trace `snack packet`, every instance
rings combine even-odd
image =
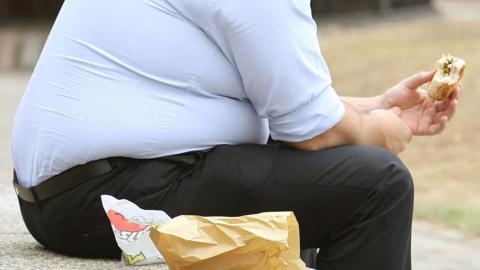
[[[101,200],[105,211],[111,223],[115,238],[118,245],[122,251],[122,262],[126,265],[142,265],[158,263],[165,263],[165,260],[152,241],[149,235],[152,225],[157,225],[165,223],[172,219],[164,212],[157,210],[143,210],[133,203],[127,200],[120,200],[108,195],[102,195]],[[169,269],[165,267],[164,269]]]

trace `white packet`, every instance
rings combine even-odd
[[[142,265],[158,263],[165,263],[165,260],[153,243],[149,235],[152,225],[164,224],[172,219],[163,211],[157,210],[143,210],[133,203],[127,200],[120,200],[108,195],[102,195],[101,200],[105,211],[111,223],[115,238],[118,245],[122,251],[122,262],[126,265]]]

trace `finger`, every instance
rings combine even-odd
[[[446,116],[442,116],[440,120],[437,123],[433,124],[429,127],[427,131],[427,135],[435,135],[440,133],[446,128],[447,120],[448,122],[448,117]]]
[[[398,116],[400,116],[402,111],[401,110],[399,107],[393,107],[388,110]]]
[[[447,112],[441,112],[443,113],[438,113],[433,117],[432,118],[432,123],[430,125],[434,124],[439,123],[446,117],[448,121],[448,117],[446,113]]]
[[[410,129],[407,127],[407,132],[406,130],[407,134],[406,134],[407,136],[407,143],[410,143],[412,141],[413,135]]]
[[[427,91],[426,90],[421,88],[417,88],[417,91],[416,91],[419,96],[423,97],[427,97],[428,95]]]
[[[455,99],[448,104],[448,108],[445,111],[445,115],[447,116],[448,120],[452,119],[456,111],[457,105],[459,100]]]
[[[442,132],[446,127],[447,126],[448,118],[447,116],[443,117],[442,116],[440,128],[438,129],[436,134],[438,134]]]
[[[459,99],[461,94],[461,86],[457,86],[453,92],[452,93],[450,97],[450,99]]]
[[[435,107],[436,105],[436,111],[438,112],[442,112],[448,109],[451,105],[452,101],[456,101],[455,105],[458,104],[458,100],[460,96],[460,91],[461,91],[459,87],[457,87],[452,93],[449,99],[440,102],[436,102]]]
[[[451,100],[443,100],[445,101],[437,102],[436,101],[435,106],[436,112],[443,112],[448,109],[450,102],[451,104]]]
[[[438,118],[445,115],[446,117],[447,115],[448,120],[452,119],[456,111],[458,103],[458,101],[457,99],[453,99],[453,100],[442,101],[441,103],[436,104],[436,110],[435,114],[437,117]]]
[[[436,71],[436,69],[432,69],[434,70],[428,71],[419,72],[403,80],[402,83],[404,86],[412,90],[415,90],[422,85],[432,80],[433,77]]]

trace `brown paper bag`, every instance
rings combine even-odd
[[[165,259],[167,264],[171,270],[258,270],[280,269],[297,270],[305,270],[305,265],[300,259],[299,230],[297,220],[292,212],[270,212],[239,217],[218,217],[180,216],[175,218],[163,225],[153,226],[150,232],[150,237]]]

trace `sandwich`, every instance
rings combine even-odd
[[[466,65],[465,61],[459,58],[453,56],[449,54],[450,55],[444,55],[437,61],[436,66],[437,70],[430,84],[428,92],[429,97],[433,100],[438,101],[445,100],[449,98],[451,94],[458,85],[460,80],[463,76]]]

